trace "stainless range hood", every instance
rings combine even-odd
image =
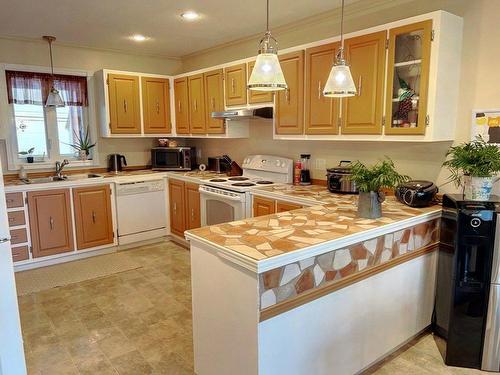
[[[261,108],[243,109],[238,109],[219,112],[212,112],[211,115],[212,118],[232,120],[231,119],[273,119],[273,107],[259,107]]]

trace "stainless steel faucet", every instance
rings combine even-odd
[[[62,171],[65,166],[69,164],[69,161],[66,159],[65,158],[62,162],[56,161],[55,166],[55,171],[57,179],[61,180],[65,178],[64,177],[62,174]]]

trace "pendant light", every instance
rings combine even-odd
[[[264,36],[260,41],[259,46],[259,53],[249,79],[247,87],[251,90],[260,91],[275,91],[287,89],[287,85],[281,68],[277,54],[278,50],[277,47],[278,43],[269,30],[269,0],[267,0],[267,27]]]
[[[352,77],[350,69],[344,58],[343,22],[344,16],[344,0],[342,0],[341,21],[341,46],[336,56],[336,60],[331,70],[322,94],[326,97],[348,97],[356,95],[357,91]]]
[[[53,59],[52,52],[52,43],[57,39],[53,36],[43,36],[43,40],[44,39],[48,42],[49,46],[50,59],[51,67],[52,82],[50,91],[47,98],[45,106],[48,107],[64,107],[65,104],[60,95],[58,90],[54,86],[53,82],[54,78]]]

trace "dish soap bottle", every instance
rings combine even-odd
[[[28,178],[28,176],[25,168],[21,164],[18,174],[18,176],[20,180],[24,180]]]

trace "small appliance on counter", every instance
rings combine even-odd
[[[127,164],[125,156],[120,154],[109,154],[108,157],[108,171],[111,172],[117,173],[122,171],[123,170],[123,165],[124,165],[127,166]]]
[[[500,198],[493,195],[489,201],[465,201],[462,195],[443,195],[443,211],[441,221],[435,303],[432,321],[433,332],[441,339],[443,345],[439,345],[445,364],[452,366],[466,367],[498,372],[500,371],[500,284]]]
[[[211,171],[218,173],[227,173],[231,170],[231,166],[232,160],[226,155],[222,156],[208,157],[208,161],[207,168],[210,172]]]
[[[413,181],[409,181],[402,184],[396,188],[395,194],[397,198],[400,202],[405,204],[411,207],[424,207],[432,205],[435,197],[438,192],[438,187],[433,183],[429,181],[419,180],[415,180]]]
[[[331,168],[327,169],[327,186],[329,191],[333,193],[348,194],[359,194],[358,189],[355,182],[350,179],[351,173],[351,161],[345,160],[341,160],[338,166]]]
[[[301,154],[300,157],[301,170],[300,171],[300,180],[299,184],[302,185],[311,185],[310,166],[310,159],[311,155],[309,154]]]
[[[152,167],[153,170],[168,171],[189,171],[196,167],[196,149],[193,147],[156,147],[151,149]]]

